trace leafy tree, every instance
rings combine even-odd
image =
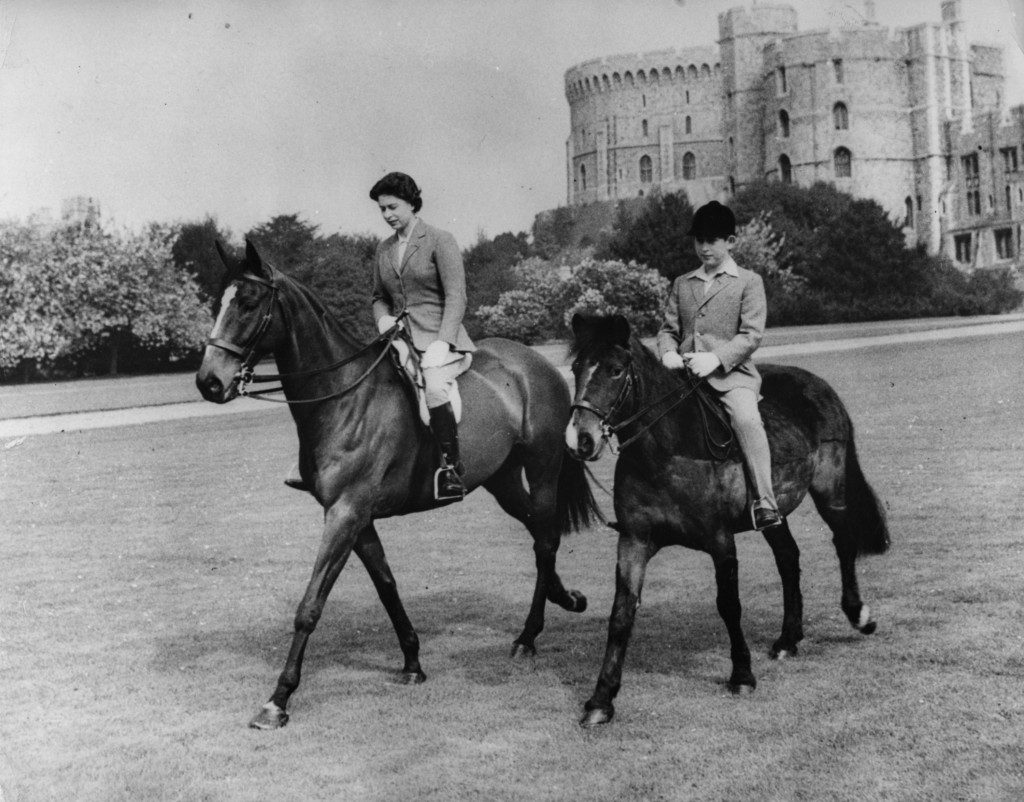
[[[532,227],[533,253],[541,258],[552,260],[562,251],[572,245],[576,220],[573,209],[569,207],[558,207],[554,210],[536,216]]]
[[[296,214],[275,216],[269,221],[251,229],[246,235],[275,267],[294,274],[296,268],[300,269],[316,260],[319,240],[318,231],[319,226],[304,221]]]
[[[472,337],[481,333],[479,323],[474,314],[479,307],[495,303],[500,295],[514,286],[512,267],[529,254],[530,246],[527,235],[523,232],[516,234],[505,232],[492,239],[488,239],[481,233],[476,244],[465,250],[463,256],[466,275],[467,305],[468,314],[465,322]]]
[[[203,221],[181,224],[172,246],[172,258],[177,266],[192,276],[196,281],[204,298],[212,308],[218,298],[226,268],[215,250],[215,242],[219,242],[226,248],[230,249],[231,231],[221,229],[214,218],[207,216]]]
[[[636,212],[626,204],[620,204],[614,233],[606,244],[597,251],[598,258],[640,263],[648,266],[670,280],[699,266],[691,238],[686,233],[691,224],[694,211],[684,191],[665,194],[654,192],[646,198]]]
[[[60,226],[47,233],[40,229],[10,233],[4,239],[5,280],[0,298],[0,320],[4,320],[0,348],[0,365],[11,366],[27,360],[52,364],[60,360],[83,362],[98,351],[104,353],[107,372],[117,374],[121,355],[133,348],[161,350],[166,357],[182,357],[196,350],[212,324],[195,282],[176,269],[170,252],[175,230],[153,224],[142,233],[110,233],[95,225]]]

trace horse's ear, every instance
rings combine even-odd
[[[575,338],[578,340],[582,337],[582,335],[592,329],[592,322],[591,318],[579,313],[574,313],[571,322],[571,327]]]
[[[611,319],[611,332],[613,340],[616,344],[628,348],[631,332],[631,327],[626,317],[620,314],[616,314]]]
[[[245,262],[249,271],[257,275],[269,277],[269,266],[264,263],[255,246],[249,239],[246,239]]]
[[[229,272],[235,269],[236,265],[235,260],[227,253],[219,239],[215,239],[215,247],[223,264],[227,267]]]

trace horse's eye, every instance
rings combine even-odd
[[[621,378],[624,372],[624,368],[621,366],[612,366],[611,371],[612,378],[616,379]]]

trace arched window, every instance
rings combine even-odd
[[[639,164],[640,172],[640,179],[642,183],[652,183],[652,161],[650,157],[646,155],[641,157]]]
[[[789,116],[786,110],[780,110],[778,115],[779,127],[779,136],[783,138],[788,138],[790,134],[790,121]]]
[[[783,183],[788,184],[792,183],[792,168],[790,158],[784,154],[780,156],[778,163],[780,181]]]
[[[686,116],[684,121],[685,127],[685,134],[692,134],[692,121],[690,116]]]
[[[833,114],[834,128],[837,130],[845,130],[849,128],[848,111],[846,105],[840,102],[835,104],[833,108]]]
[[[666,67],[662,71],[662,78],[666,81],[670,81],[672,77],[672,73],[670,68]]]
[[[912,200],[909,196],[905,198],[905,214],[904,227],[914,227],[914,209]]]
[[[834,155],[834,167],[835,177],[840,178],[848,178],[852,176],[852,155],[850,150],[844,147],[840,147],[835,150]]]
[[[683,157],[683,180],[694,180],[696,177],[696,162],[695,155],[691,152],[686,152]]]
[[[645,118],[642,122],[642,137],[648,137],[648,122]]]
[[[687,70],[687,75],[688,79],[693,81],[697,80],[698,76],[698,71],[696,65],[690,64]]]
[[[585,165],[580,165],[580,180],[581,190],[587,190],[586,175],[586,170]]]
[[[627,85],[634,86],[634,77],[631,71],[626,71],[624,75],[624,81]]]
[[[708,64],[705,63],[701,65],[701,78],[707,79],[711,77],[711,70]]]

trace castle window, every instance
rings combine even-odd
[[[787,155],[783,154],[779,159],[778,163],[779,171],[779,177],[781,182],[787,184],[792,183],[792,167],[790,159]]]
[[[701,78],[711,78],[711,70],[708,64],[704,63],[701,67]]]
[[[688,79],[694,81],[698,79],[698,73],[697,68],[694,64],[690,64],[687,70],[687,75]]]
[[[966,194],[968,213],[974,215],[980,215],[981,211],[980,192],[977,190],[969,190]]]
[[[1011,189],[1008,184],[1005,188],[1005,194],[1007,213],[1012,212],[1012,198]]]
[[[1004,172],[1018,172],[1018,153],[1016,147],[1007,147],[999,149],[1004,159]]]
[[[909,196],[905,198],[905,212],[904,227],[912,228],[914,225],[914,209],[912,200]]]
[[[919,213],[922,209],[922,197],[919,193],[916,197],[916,204],[917,210]]]
[[[978,155],[974,152],[961,158],[962,165],[965,181],[969,190],[978,187],[979,166]]]
[[[690,116],[686,116],[684,121],[685,131],[686,134],[692,134],[692,121]]]
[[[689,90],[686,90],[685,95],[685,101],[688,105],[691,101],[690,100],[690,94]]]
[[[587,189],[586,176],[586,170],[585,165],[580,165],[580,180],[581,190],[585,191]]]
[[[971,264],[972,235],[969,233],[954,236],[955,257],[957,262],[964,264]]]
[[[736,185],[734,176],[730,176],[729,179],[730,194],[735,196],[736,189]]]
[[[779,136],[783,138],[788,138],[790,134],[790,121],[788,113],[784,110],[780,110],[778,115],[779,127]]]
[[[676,67],[675,74],[675,79],[681,82],[685,80],[685,70],[681,65]]]
[[[672,77],[672,73],[669,67],[665,67],[662,71],[662,76],[665,81],[670,81]]]
[[[997,255],[999,259],[1012,259],[1014,255],[1013,240],[1013,230],[1010,228],[996,229],[994,232]]]
[[[691,152],[686,152],[683,157],[683,180],[694,180],[696,177],[696,162],[695,155]]]
[[[844,77],[843,60],[838,58],[832,61],[834,80],[836,84],[840,84],[844,83]]]
[[[833,108],[833,116],[834,126],[836,130],[845,130],[849,128],[848,111],[846,105],[842,103],[836,103]]]
[[[637,80],[641,83],[646,83],[646,75],[643,69],[637,72]]]
[[[642,94],[642,106],[645,107],[646,107],[646,94]]]
[[[850,150],[844,147],[840,147],[835,150],[834,155],[834,170],[836,178],[848,178],[852,176],[852,155]]]
[[[652,183],[652,161],[650,157],[646,155],[641,157],[639,164],[640,174],[640,179],[642,183]]]
[[[788,91],[786,72],[786,68],[784,66],[777,69],[777,90],[779,94],[786,94]]]
[[[621,84],[621,76],[616,71],[612,76],[612,80],[615,87],[619,87]]]
[[[649,131],[648,122],[645,118],[642,122],[642,136],[647,138]]]

